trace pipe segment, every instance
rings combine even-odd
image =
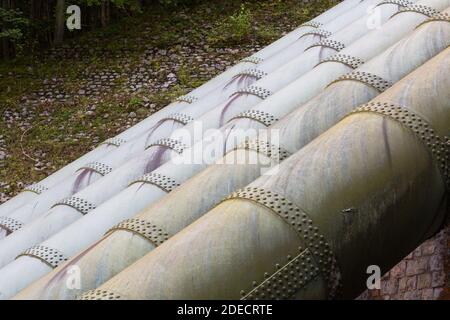
[[[81,299],[187,299],[317,299],[356,298],[366,287],[368,265],[377,265],[384,272],[390,269],[430,235],[438,230],[437,222],[444,222],[448,201],[449,180],[450,96],[450,48],[440,54],[369,103],[355,110],[336,125],[281,164],[279,169],[271,175],[261,177],[243,189],[232,194],[204,216],[97,289],[84,294]]]
[[[37,196],[71,175],[80,168],[92,162],[94,162],[104,155],[125,143],[129,140],[140,135],[151,127],[159,120],[172,113],[177,112],[180,108],[183,109],[196,100],[202,98],[215,89],[222,86],[237,74],[249,68],[253,68],[263,61],[280,52],[292,43],[297,41],[302,34],[320,27],[329,22],[360,4],[361,0],[346,0],[341,2],[334,7],[323,13],[314,19],[304,24],[258,52],[229,69],[197,88],[187,95],[181,97],[173,103],[118,135],[107,140],[96,148],[37,183],[26,188],[19,194],[0,206],[0,216],[4,216],[23,205],[32,200]]]
[[[326,24],[320,29],[305,31],[298,40],[283,50],[259,64],[257,69],[247,69],[241,72],[229,83],[223,88],[214,91],[200,101],[191,104],[189,108],[182,107],[179,112],[166,115],[155,127],[149,128],[147,133],[141,134],[124,145],[110,152],[97,160],[82,167],[73,174],[55,185],[40,196],[20,207],[14,212],[9,213],[7,217],[0,217],[0,225],[10,233],[16,231],[26,224],[43,214],[60,200],[69,197],[88,186],[144,151],[146,146],[168,136],[175,129],[179,126],[188,124],[200,117],[209,110],[213,109],[212,113],[217,118],[216,113],[223,108],[224,103],[214,108],[218,102],[225,100],[232,94],[245,91],[245,84],[265,76],[266,80],[262,83],[270,90],[274,91],[292,81],[303,73],[303,70],[310,70],[318,61],[319,53],[310,50],[308,55],[314,58],[302,55],[290,63],[286,63],[287,59],[292,59],[311,45],[337,31],[366,14],[368,8],[378,3],[382,0],[364,0],[361,4]],[[258,102],[262,95],[252,97],[240,97],[241,104],[247,105]],[[350,38],[356,39],[367,31],[358,27]],[[324,49],[327,53],[320,51],[320,56],[327,56],[334,52],[332,49]],[[283,63],[286,65],[272,75],[266,76]],[[233,96],[233,104],[238,103]],[[346,33],[352,31],[346,28]],[[216,127],[220,127],[216,120]],[[259,86],[255,88],[265,88]]]
[[[171,114],[162,120],[170,120],[159,123],[158,127],[151,130],[151,134],[144,134],[126,145],[111,152],[100,161],[85,166],[82,171],[58,184],[41,196],[23,206],[3,219],[5,228],[16,231],[21,228],[8,228],[8,225],[12,225],[11,221],[16,221],[15,225],[22,226],[35,219],[43,214],[62,199],[70,197],[78,190],[82,190],[88,185],[92,186],[87,192],[92,195],[93,190],[102,190],[101,194],[104,198],[96,198],[93,202],[79,196],[73,196],[91,203],[93,207],[113,194],[115,190],[111,189],[109,194],[104,192],[104,183],[95,184],[94,182],[129,160],[129,170],[133,170],[133,156],[137,156],[148,146],[158,142],[162,138],[166,138],[178,125],[189,125],[183,132],[190,130],[194,132],[198,123],[192,121],[196,118],[204,124],[204,130],[221,127],[221,120],[219,116],[224,108],[227,108],[227,116],[236,114],[247,109],[267,96],[269,91],[276,91],[282,85],[296,78],[319,62],[321,57],[329,56],[335,51],[327,48],[316,48],[316,50],[309,50],[307,54],[301,55],[272,75],[266,76],[262,83],[271,90],[264,90],[259,86],[239,90],[242,96],[234,96],[228,101],[214,108],[203,117],[200,116],[211,107],[194,105],[183,113]],[[382,2],[378,0],[367,0],[358,7],[334,20],[330,25],[324,25],[329,29],[334,30],[366,13],[368,7]],[[360,27],[365,22],[366,18],[361,18],[352,29],[347,28],[336,35],[342,34],[349,42],[360,37],[368,30]],[[314,33],[312,34],[304,34],[298,42],[303,49],[317,41]],[[383,11],[391,14],[397,10],[395,5],[386,4],[389,8]],[[182,140],[175,135],[171,140]],[[263,64],[268,72],[269,63]],[[190,139],[184,144],[191,145]],[[142,169],[137,165],[134,170]],[[350,30],[355,29],[352,36]],[[27,229],[32,232],[38,237],[38,234]],[[197,134],[200,138],[203,134]],[[140,175],[146,172],[140,171]]]
[[[67,200],[60,202],[52,202],[57,205],[48,213],[36,220],[29,226],[18,231],[11,235],[0,244],[0,265],[3,266],[11,261],[21,252],[41,242],[90,211],[113,195],[126,188],[128,184],[140,175],[153,170],[148,170],[147,159],[158,156],[159,151],[151,148],[132,160],[131,160],[100,180],[77,193]],[[246,105],[250,106],[264,97],[259,93],[241,97],[238,107],[234,106],[233,112],[229,111],[227,116],[238,115],[239,111],[244,111]],[[384,16],[388,17],[398,10],[397,6],[390,2],[384,3],[377,1],[368,1],[362,8],[358,8],[359,15],[364,14],[369,6],[375,3],[381,4],[380,9]],[[214,122],[218,128],[220,124],[218,115],[223,107],[219,107],[201,119],[205,130],[213,127]],[[362,35],[362,25],[366,25],[365,18],[361,18],[354,23],[356,39]],[[177,137],[170,140],[164,140],[165,148],[170,144],[177,144],[179,148],[184,148],[184,143],[175,142],[183,137]],[[337,34],[340,39],[352,40],[348,28]],[[318,47],[315,56],[310,56],[314,62],[312,66],[320,61],[321,53],[323,49]],[[19,210],[20,218],[15,220],[24,221],[27,217],[27,211]],[[160,134],[154,141],[150,146],[161,145]],[[346,65],[341,65],[341,74],[352,69]],[[193,125],[186,129],[194,133],[197,128]],[[88,206],[86,210],[79,209],[84,202]],[[164,154],[162,163],[171,156]],[[32,209],[34,214],[39,215],[34,205]],[[186,175],[191,176],[195,173],[188,171]],[[145,201],[151,199],[146,196]],[[147,140],[146,136],[141,140]],[[194,172],[200,172],[197,168]],[[187,146],[189,141],[185,141]],[[306,51],[315,51],[311,49]],[[190,134],[189,138],[194,135]]]
[[[161,189],[153,184],[136,184],[104,204],[101,210],[97,209],[98,216],[88,215],[45,242],[43,247],[56,248],[62,252],[77,252],[72,248],[79,244],[89,248],[24,291],[18,297],[22,298],[65,299],[73,298],[84,290],[94,288],[126,267],[132,262],[154,248],[155,244],[174,234],[198,218],[228,193],[244,186],[259,176],[263,166],[270,162],[270,155],[260,145],[258,151],[264,162],[255,164],[229,165],[217,164],[203,171],[136,217],[115,227],[113,232],[96,243],[98,236],[86,242],[87,234],[76,236],[83,230],[102,224],[97,231],[99,236],[107,224],[106,220],[114,216],[128,218],[122,213],[133,207],[139,211],[135,195],[139,192],[143,199],[155,197]],[[368,101],[379,93],[370,83],[364,83],[347,78],[333,84],[321,94],[291,114],[272,126],[270,132],[279,130],[281,147],[289,153],[295,152],[315,137],[329,128],[348,112],[359,105]],[[374,74],[380,74],[391,82],[395,82],[448,46],[450,39],[450,27],[445,20],[427,22],[410,35],[388,49],[382,54],[356,71]],[[187,170],[194,176],[198,167],[191,165],[173,165],[169,163],[155,171],[162,176],[178,178],[181,182],[185,180]],[[28,270],[37,270],[32,280],[39,278],[44,274],[39,268],[42,264],[37,260],[27,256],[18,258],[13,264],[3,269],[2,273],[26,266]],[[79,267],[82,273],[82,290],[71,290],[65,286],[68,276],[65,272],[73,266]],[[148,224],[161,229],[161,234],[154,240],[143,231],[136,231]],[[226,155],[232,159],[243,159],[242,149]],[[18,281],[13,271],[8,273],[15,285]],[[256,152],[254,146],[246,145],[245,149],[254,150],[249,152]],[[272,103],[272,109],[278,108],[278,103]],[[310,123],[317,124],[318,128],[310,127]],[[323,64],[334,64],[334,61],[328,61]],[[68,244],[66,238],[74,240]],[[414,56],[407,53],[416,52]],[[176,176],[179,172],[185,175]]]

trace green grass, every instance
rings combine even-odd
[[[116,78],[114,91],[99,97],[85,97],[69,103],[47,103],[31,108],[30,129],[24,133],[17,123],[7,124],[4,115],[0,121],[0,135],[5,142],[3,147],[9,155],[0,165],[0,180],[11,186],[5,192],[9,195],[14,195],[25,185],[39,180],[90,150],[98,143],[123,131],[127,121],[130,125],[148,116],[151,112],[161,109],[180,95],[185,94],[215,75],[205,69],[204,61],[192,63],[189,56],[179,53],[183,47],[201,47],[213,58],[219,58],[218,49],[240,49],[219,56],[231,63],[249,55],[245,48],[255,44],[265,45],[279,38],[283,32],[290,31],[286,24],[299,25],[335,4],[335,0],[317,1],[307,6],[301,6],[297,0],[243,1],[234,0],[226,1],[214,0],[201,3],[188,7],[178,6],[168,11],[157,5],[134,17],[128,17],[103,29],[87,33],[64,44],[71,48],[80,47],[80,58],[53,59],[45,52],[35,56],[24,56],[14,61],[0,63],[0,112],[21,112],[22,108],[20,101],[23,96],[42,87],[42,80],[54,77],[63,78],[62,90],[75,94],[86,82],[82,75],[84,71],[95,72],[105,70],[128,71],[139,65],[142,55],[147,48],[165,49],[168,55],[152,59],[148,67],[155,72],[162,71],[151,80],[157,83],[166,82],[166,75],[171,72],[176,74],[178,81],[165,91],[147,91],[131,94],[125,91],[126,77]],[[176,70],[162,70],[172,53],[179,59],[180,67]],[[40,171],[34,168],[36,163],[33,159],[49,165]],[[150,101],[154,106],[151,110],[143,107],[144,101]],[[138,116],[130,121],[128,114],[134,111]],[[96,107],[92,114],[87,114],[94,103]],[[88,50],[97,47],[102,50]]]

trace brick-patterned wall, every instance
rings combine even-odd
[[[449,281],[450,265],[450,228],[449,226],[433,238],[424,243],[410,254],[396,266],[386,274],[383,277],[380,290],[369,290],[363,293],[359,298],[365,300],[386,299],[427,300],[450,299]]]

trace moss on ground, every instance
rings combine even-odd
[[[316,16],[338,2],[337,0],[314,1],[307,5],[300,5],[297,0],[241,1],[232,0],[224,1],[215,0],[189,7],[178,7],[169,11],[157,6],[148,9],[138,16],[124,18],[119,22],[100,30],[87,33],[67,43],[60,49],[43,53],[38,56],[26,56],[11,62],[0,63],[0,109],[2,116],[0,123],[0,180],[0,194],[4,200],[20,191],[23,186],[39,180],[90,150],[103,140],[113,136],[168,104],[175,97],[190,91],[237,61],[273,41],[302,23]],[[105,71],[116,71],[120,75],[115,78],[111,89],[96,95],[74,97],[89,81],[89,75]],[[45,81],[57,80],[57,89],[70,94],[71,98],[64,101],[27,102],[27,97],[43,88]],[[139,73],[143,65],[151,74],[148,87],[130,92],[127,88],[130,77]],[[172,72],[175,80],[162,87]]]

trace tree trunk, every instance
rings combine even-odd
[[[11,45],[10,41],[6,38],[2,38],[1,41],[1,50],[2,58],[6,60],[9,60],[11,57]],[[8,0],[3,0],[1,3],[1,7],[4,9],[10,9],[10,1]],[[3,29],[0,30],[1,31],[3,31]]]
[[[55,20],[56,20],[55,26],[54,45],[58,45],[62,44],[64,36],[65,14],[65,0],[58,0],[56,4]]]
[[[107,1],[103,0],[102,0],[101,5],[101,26],[104,27],[107,25]]]

